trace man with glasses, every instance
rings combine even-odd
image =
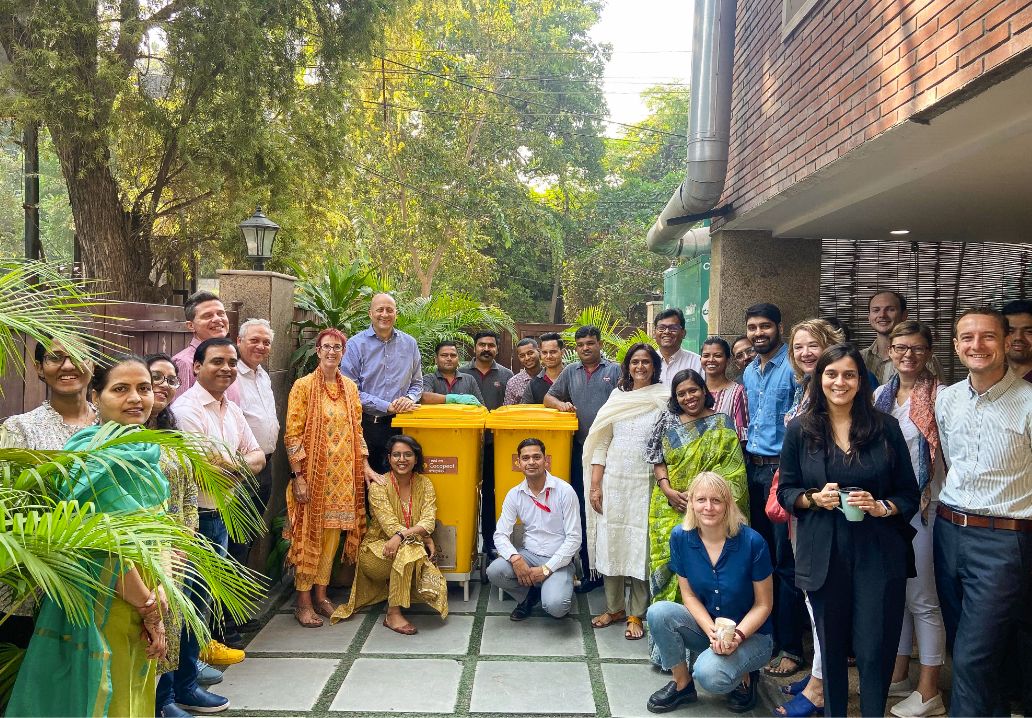
[[[741,374],[749,364],[755,357],[756,353],[748,337],[744,335],[739,335],[732,343],[732,353],[734,364]]]
[[[680,371],[686,369],[691,369],[702,374],[701,356],[693,351],[683,349],[681,345],[685,337],[685,317],[681,310],[672,307],[660,313],[656,318],[654,328],[653,337],[657,343],[662,362],[660,380],[663,385],[669,388],[673,377]]]

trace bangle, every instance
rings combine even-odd
[[[394,535],[398,537],[404,542],[405,536],[402,530],[398,530],[400,531],[396,531]]]
[[[660,482],[665,481],[669,484],[670,483],[669,478],[668,476],[665,476],[657,478],[657,484]]]
[[[740,642],[744,642],[746,638],[745,634],[739,629],[737,627],[734,631],[735,635],[739,638]]]

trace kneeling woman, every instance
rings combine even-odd
[[[772,563],[765,540],[749,526],[733,500],[729,485],[718,473],[704,472],[695,477],[690,487],[684,524],[674,529],[670,539],[670,567],[677,577],[682,602],[660,601],[649,607],[647,618],[664,670],[671,670],[673,680],[649,698],[647,709],[658,714],[697,700],[696,681],[708,692],[728,695],[728,709],[735,712],[750,711],[755,705],[759,670],[769,659],[772,647],[770,614],[773,606]],[[691,670],[684,656],[690,654],[694,665]]]
[[[423,475],[423,452],[418,442],[410,436],[399,435],[391,438],[387,448],[390,466],[389,481],[384,485],[372,484],[369,489],[371,517],[368,530],[359,549],[358,564],[349,602],[336,610],[332,616],[333,622],[345,619],[363,607],[386,599],[388,604],[384,626],[406,636],[418,631],[403,615],[401,609],[410,607],[413,601],[425,602],[446,618],[448,611],[446,581],[431,560],[435,547],[430,536],[435,526],[436,510],[436,495],[431,481]]]

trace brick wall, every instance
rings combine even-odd
[[[729,175],[723,202],[732,201],[739,214],[756,206],[849,151],[1003,65],[1032,56],[1032,0],[821,0],[786,40],[782,40],[782,0],[739,0],[736,38]]]

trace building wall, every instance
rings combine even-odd
[[[779,193],[868,140],[950,96],[977,80],[988,81],[993,75],[1032,60],[1032,0],[820,0],[786,39],[782,38],[783,0],[738,0],[729,176],[723,202],[732,202],[739,215]]]

